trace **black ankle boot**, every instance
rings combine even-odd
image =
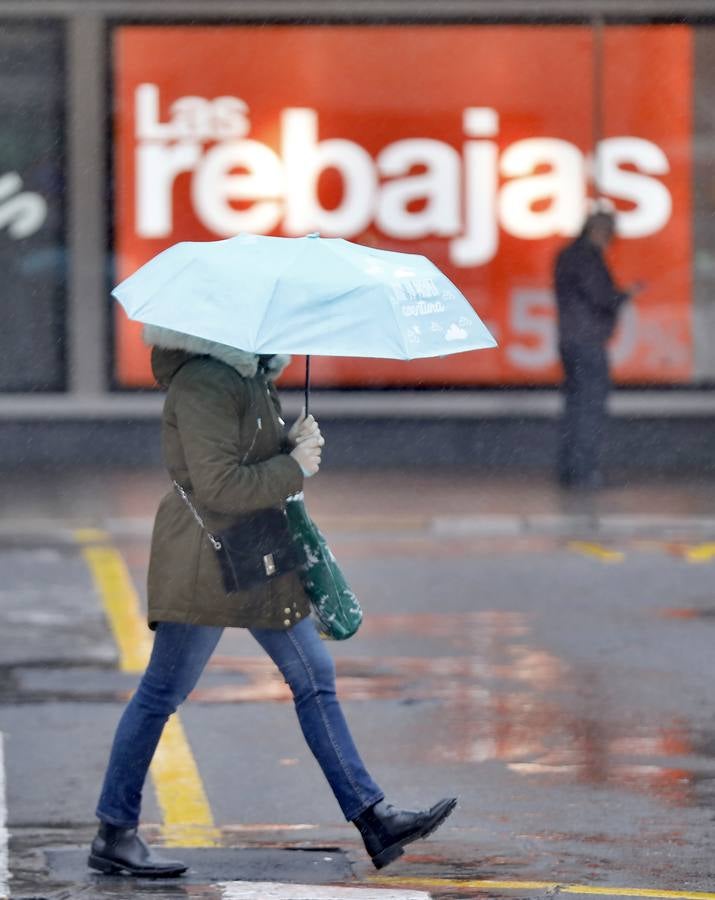
[[[153,877],[174,877],[182,874],[189,868],[180,861],[163,858],[154,854],[135,828],[122,828],[102,822],[92,843],[88,863],[90,867],[108,874],[117,874],[125,871],[134,876]]]
[[[403,854],[403,847],[410,842],[426,837],[436,830],[452,812],[457,803],[457,798],[447,798],[440,801],[428,810],[415,812],[398,809],[382,800],[353,820],[363,839],[367,851],[377,869],[382,868]]]

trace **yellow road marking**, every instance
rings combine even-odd
[[[215,846],[220,844],[220,831],[216,828],[198,769],[179,717],[176,713],[168,721],[151,765],[151,772],[159,805],[163,815],[163,835],[168,846],[180,847],[195,846]]]
[[[94,528],[74,529],[74,537],[77,542],[81,544],[100,544],[109,542],[110,538],[107,532],[103,530]]]
[[[715,893],[694,891],[662,890],[658,889],[567,884],[555,882],[497,880],[485,879],[465,880],[441,878],[381,878],[373,876],[366,879],[376,884],[431,888],[446,888],[483,891],[496,890],[534,890],[574,894],[622,897],[674,898],[672,900],[715,900]]]
[[[138,673],[143,672],[148,662],[151,650],[151,641],[146,624],[141,615],[139,602],[126,565],[118,552],[108,544],[92,543],[98,540],[107,541],[108,535],[93,529],[83,529],[75,533],[77,540],[82,546],[82,554],[90,570],[99,593],[119,651],[120,669],[125,672]]]
[[[167,846],[217,846],[220,842],[220,831],[216,828],[200,774],[179,717],[176,713],[167,723],[150,769],[158,802],[163,818],[162,833]],[[108,544],[108,534],[94,529],[82,529],[74,533],[102,600],[104,608],[118,647],[121,671],[137,673],[145,669],[151,650],[151,639],[141,612],[139,600],[125,563],[118,551]]]
[[[582,555],[596,558],[604,562],[621,562],[625,559],[625,554],[619,551],[610,550],[602,545],[596,543],[576,541],[573,541],[568,544],[569,549]]]
[[[685,552],[685,557],[689,563],[697,563],[710,562],[715,556],[715,543],[705,543],[692,547],[688,547]]]

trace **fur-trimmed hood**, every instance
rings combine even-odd
[[[146,344],[167,351],[175,351],[165,354],[153,354],[152,361],[155,376],[161,384],[167,384],[175,372],[189,355],[210,356],[232,367],[243,377],[252,378],[257,374],[260,365],[262,370],[270,379],[275,380],[290,362],[292,357],[285,355],[262,356],[222,344],[154,325],[143,325],[143,339]]]

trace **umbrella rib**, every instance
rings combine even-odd
[[[193,258],[188,261],[175,273],[167,280],[154,290],[151,295],[142,301],[132,313],[132,318],[138,317],[151,303],[154,298],[160,291],[165,290],[166,286],[177,280],[195,261]],[[116,297],[113,290],[112,294]]]
[[[264,312],[259,323],[254,336],[254,345],[257,345],[258,341],[258,337],[268,316],[268,313],[278,288],[279,281],[289,266],[294,262],[298,255],[297,251],[290,260],[285,265],[281,270],[281,272],[276,276],[270,296],[264,308]],[[254,348],[253,352],[257,352]]]
[[[394,305],[390,303],[391,308],[402,344],[403,359],[409,360],[410,358],[409,352],[406,346],[405,338],[401,323],[398,317]],[[332,244],[325,244],[330,251],[335,255],[339,256],[340,258],[354,269],[358,270],[360,274],[364,274],[358,265],[351,260],[346,258],[341,254],[335,252]]]

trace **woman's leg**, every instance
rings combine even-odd
[[[150,662],[137,690],[127,706],[118,725],[96,814],[103,822],[122,828],[133,828],[138,824],[143,787],[147,772],[166,721],[193,689],[221,636],[223,628],[163,622],[157,626]]]
[[[309,746],[327,779],[347,820],[353,820],[384,797],[383,793],[367,772],[352,738],[335,693],[335,670],[333,661],[324,643],[319,637],[312,621],[306,619],[287,631],[260,629],[251,630],[252,635],[275,662],[292,691],[296,710],[303,733]]]

